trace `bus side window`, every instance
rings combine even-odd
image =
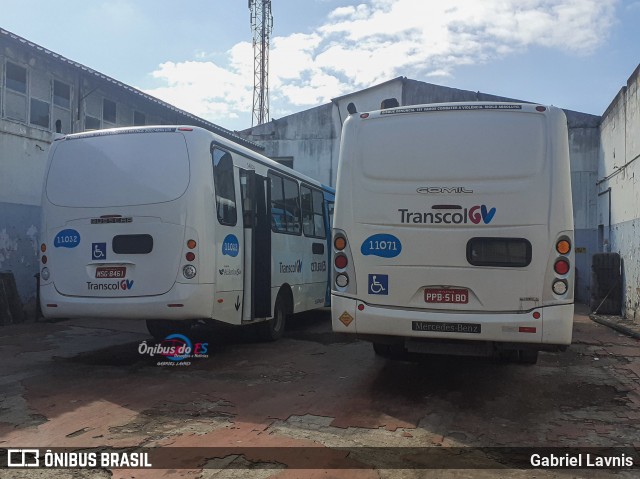
[[[311,237],[324,238],[326,233],[325,226],[323,208],[323,194],[319,191],[302,185],[301,190],[301,199],[303,226],[303,231],[305,235]]]
[[[305,236],[315,236],[315,232],[312,190],[305,186],[301,186],[301,208],[302,212],[303,232]]]
[[[278,176],[271,176],[271,208],[272,218],[271,222],[273,231],[278,232],[286,232],[287,226],[285,212],[284,197],[282,185],[282,178]]]
[[[287,178],[283,178],[287,222],[287,233],[301,234],[300,207],[300,202],[298,186],[298,182]]]
[[[233,162],[230,154],[227,152],[218,148],[213,148],[212,153],[214,184],[216,200],[217,217],[221,225],[235,226],[237,222],[235,188]]]
[[[315,226],[315,235],[320,238],[324,238],[326,235],[325,223],[323,207],[323,193],[314,189],[313,194],[313,214]]]
[[[300,201],[297,181],[292,180],[268,173],[271,180],[271,198],[272,228],[275,232],[301,235],[300,207]]]

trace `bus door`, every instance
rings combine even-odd
[[[244,266],[244,288],[243,321],[251,321],[257,318],[266,318],[272,316],[271,293],[271,216],[268,205],[270,205],[270,194],[269,179],[258,174],[252,170],[241,170],[241,182],[243,205],[244,245],[245,243]]]
[[[240,184],[238,168],[233,166],[233,160],[230,153],[219,147],[212,145],[211,151],[214,170],[215,203],[217,219],[214,224],[216,251],[215,276],[215,288],[217,301],[214,305],[214,318],[232,324],[240,324],[242,312],[241,308],[243,295],[243,229],[242,212],[239,199]]]

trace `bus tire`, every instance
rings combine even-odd
[[[187,334],[190,328],[189,322],[177,320],[146,320],[147,331],[158,341],[165,339],[169,334]]]
[[[261,340],[266,341],[275,341],[279,339],[283,336],[285,330],[286,320],[288,313],[287,303],[283,300],[282,296],[279,295],[276,301],[273,318],[259,324],[258,332]]]

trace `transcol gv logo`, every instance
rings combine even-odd
[[[133,289],[134,281],[132,280],[128,280],[124,279],[120,281],[115,283],[99,283],[87,282],[87,286],[89,290],[96,291],[112,291],[121,290],[125,291]]]
[[[405,224],[482,224],[489,224],[493,220],[497,211],[495,207],[488,208],[486,205],[478,205],[468,208],[457,205],[435,205],[430,208],[434,211],[428,212],[411,211],[408,209],[398,209],[400,216],[400,223]]]
[[[280,273],[286,274],[287,273],[300,273],[302,270],[302,261],[299,259],[294,262],[290,264],[283,263],[281,262],[279,263],[279,267]]]

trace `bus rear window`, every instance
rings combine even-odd
[[[147,234],[140,234],[136,235],[118,235],[113,238],[112,243],[112,248],[115,254],[149,254],[153,249],[153,237]]]
[[[69,207],[107,207],[151,204],[172,201],[183,195],[189,184],[190,177],[188,152],[184,138],[180,133],[141,133],[137,134],[115,134],[64,140],[57,145],[46,180],[46,195],[49,201],[55,205]]]
[[[468,241],[467,246],[467,261],[474,266],[520,267],[526,267],[531,263],[532,251],[531,243],[527,240],[522,238],[504,238],[476,237]]]
[[[477,181],[516,180],[533,178],[543,170],[546,148],[546,133],[544,117],[537,115],[488,111],[467,113],[461,112],[426,114],[417,121],[410,116],[399,116],[378,121],[363,122],[359,145],[361,167],[365,178],[384,182],[394,181],[424,182],[428,185],[440,186],[440,182],[473,180]]]

